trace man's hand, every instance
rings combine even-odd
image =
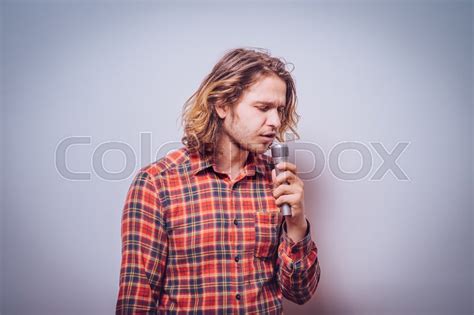
[[[292,216],[285,217],[287,228],[287,235],[296,243],[305,237],[307,228],[307,224],[304,212],[304,183],[297,175],[297,170],[296,165],[288,162],[283,162],[276,165],[275,167],[279,169],[280,173],[277,177],[274,169],[272,172],[272,176],[274,187],[273,194],[276,200],[276,205],[280,206],[285,203],[289,204],[291,206]]]

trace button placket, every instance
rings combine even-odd
[[[234,229],[236,244],[234,244],[235,248],[234,257],[235,270],[237,271],[237,277],[238,283],[236,287],[235,286],[236,292],[235,299],[239,302],[242,298],[241,294],[237,292],[242,292],[244,288],[243,285],[244,278],[243,277],[243,264],[242,266],[243,258],[242,254],[243,246],[241,245],[243,242],[243,229],[242,231],[243,224],[241,216],[242,216],[242,209],[240,209],[240,193],[239,189],[240,185],[237,180],[231,187],[232,205],[232,212],[234,216],[232,221]]]

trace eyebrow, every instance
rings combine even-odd
[[[284,104],[276,105],[276,104],[272,102],[262,101],[257,101],[254,103],[259,104],[260,104],[273,107],[285,107],[286,104]]]

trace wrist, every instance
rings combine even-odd
[[[303,215],[296,217],[286,217],[286,221],[287,225],[290,229],[297,230],[301,230],[306,231],[307,225],[308,227],[306,217]]]
[[[292,220],[288,220],[286,221],[287,229],[287,234],[295,243],[301,240],[306,236],[308,227],[307,221],[303,216],[303,222],[293,223],[289,222]]]

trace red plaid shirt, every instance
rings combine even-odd
[[[122,236],[122,258],[118,298],[116,308],[116,314],[225,314],[282,314],[282,296],[301,305],[310,299],[318,285],[320,273],[316,247],[308,231],[304,239],[296,243],[286,236],[284,221],[272,195],[271,164],[267,156],[250,154],[243,172],[233,181],[226,175],[215,172],[211,159],[202,157],[183,148],[140,170],[129,190],[123,212],[121,232]]]

